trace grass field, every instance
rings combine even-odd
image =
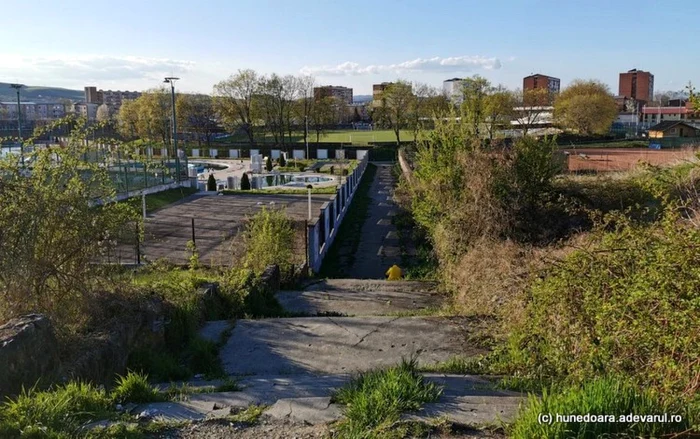
[[[391,130],[375,130],[371,131],[357,130],[332,130],[326,132],[319,137],[319,142],[357,144],[363,145],[374,142],[393,142],[396,140],[395,133]],[[217,143],[240,142],[245,142],[248,140],[246,136],[238,135],[233,136],[227,136],[216,140]],[[400,136],[402,141],[410,141],[414,140],[412,131],[402,130]],[[274,137],[267,135],[265,136],[256,136],[257,143],[274,143]],[[293,142],[304,143],[303,133],[293,133],[292,138]],[[312,131],[308,137],[309,143],[316,143],[316,134]]]

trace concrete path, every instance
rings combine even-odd
[[[328,279],[309,286],[303,291],[282,291],[277,294],[277,298],[284,308],[293,313],[306,314],[310,316],[328,314],[355,316],[373,316],[403,313],[418,313],[439,308],[442,303],[442,296],[434,291],[436,286],[430,283],[406,281],[400,282],[392,282],[381,280],[362,280]]]
[[[206,393],[190,395],[185,401],[144,404],[138,407],[137,412],[146,413],[153,418],[169,421],[197,420],[227,417],[233,410],[246,408],[252,404],[269,406],[264,414],[275,419],[286,419],[313,424],[322,424],[342,418],[342,407],[331,402],[331,393],[350,380],[350,375],[301,375],[290,376],[245,377],[240,382],[241,390],[236,392]],[[482,425],[511,420],[523,396],[517,393],[492,389],[489,382],[478,377],[466,375],[425,374],[427,379],[443,387],[443,395],[438,402],[428,404],[418,412],[406,414],[404,418],[426,420],[440,416],[446,416],[453,422],[465,425]]]
[[[362,228],[362,234],[353,265],[347,269],[348,277],[359,279],[384,279],[386,271],[394,264],[400,265],[401,257],[398,236],[391,220],[397,210],[393,201],[393,191],[395,184],[395,179],[392,173],[393,166],[389,164],[378,164],[377,171],[369,191],[371,198],[368,215]]]

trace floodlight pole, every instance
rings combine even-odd
[[[312,190],[313,186],[310,184],[307,185],[308,193],[308,220],[310,221],[312,218],[312,202],[311,198]]]
[[[176,112],[175,97],[174,82],[181,78],[173,77],[166,77],[164,80],[165,83],[169,83],[171,86],[171,94],[172,116],[172,132],[173,146],[175,158],[177,178],[177,182],[180,182],[181,178],[180,163],[178,150],[177,143],[177,135]]]
[[[308,127],[308,115],[305,115],[305,134],[306,154],[306,158],[308,161],[309,157],[309,153],[308,138],[309,134]]]
[[[21,125],[21,110],[20,93],[20,89],[24,86],[21,84],[10,84],[10,87],[16,89],[17,99],[17,120],[18,138],[20,145],[20,149],[21,163],[24,168],[23,140],[22,138]]]

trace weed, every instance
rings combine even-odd
[[[222,383],[216,386],[215,392],[227,392],[240,391],[241,389],[239,381],[233,378],[227,377]]]
[[[417,370],[417,363],[415,359],[401,361],[399,365],[385,369],[367,372],[359,375],[344,387],[336,391],[333,396],[334,401],[346,405],[345,412],[347,420],[340,424],[339,430],[344,437],[371,437],[372,432],[377,429],[381,429],[399,420],[401,412],[416,410],[420,408],[421,404],[437,400],[442,391],[436,384],[426,382],[424,378]]]
[[[187,379],[193,374],[187,367],[181,364],[174,355],[167,352],[150,350],[151,349],[140,349],[130,354],[128,363],[131,370],[149,374],[154,380],[162,382],[169,381],[178,381]]]
[[[620,378],[605,377],[595,379],[580,386],[561,387],[556,386],[544,391],[541,398],[531,396],[511,429],[509,436],[515,439],[541,437],[556,439],[561,438],[586,438],[615,436],[620,437],[657,437],[673,433],[686,432],[697,418],[697,413],[693,416],[688,409],[680,413],[664,403],[650,390],[639,388]],[[620,416],[633,415],[664,415],[678,413],[682,418],[682,422],[632,422],[620,421]],[[556,415],[587,415],[609,415],[614,417],[613,421],[606,418],[601,422],[581,422],[574,419],[557,419]],[[539,417],[543,414],[548,414],[555,417],[551,423],[541,422]]]
[[[260,417],[267,408],[267,406],[263,405],[255,405],[255,404],[248,407],[247,408],[229,416],[227,418],[230,422],[248,424],[253,424],[257,423]]]
[[[467,357],[463,357],[455,356],[443,362],[422,366],[420,369],[421,372],[430,372],[452,374],[459,374],[463,375],[470,374],[477,375],[490,373],[491,369],[492,361],[489,356]]]
[[[118,376],[115,387],[112,391],[112,396],[115,402],[120,403],[143,403],[160,401],[163,399],[157,390],[149,384],[147,375],[129,371],[126,376]]]
[[[184,357],[188,365],[189,369],[196,373],[202,373],[207,379],[222,377],[224,373],[218,354],[219,349],[216,343],[196,337],[190,343],[184,353]]]

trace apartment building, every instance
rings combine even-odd
[[[554,94],[559,93],[560,89],[560,84],[561,82],[559,78],[541,74],[533,74],[524,78],[523,79],[523,91],[531,90],[536,89],[545,89]]]
[[[21,102],[21,116],[23,120],[54,120],[59,119],[65,116],[67,112],[64,104],[60,103],[45,103]],[[17,102],[0,102],[0,120],[13,120],[17,118]]]
[[[624,73],[620,73],[619,78],[619,95],[644,103],[652,101],[654,94],[654,75],[649,72],[642,71],[642,70],[633,69]]]
[[[686,101],[678,100],[675,102],[679,106],[643,106],[641,114],[641,121],[646,125],[652,125],[667,121],[682,121],[694,124],[700,123],[700,114],[693,108],[692,103]]]
[[[85,96],[85,104],[97,104],[98,106],[104,103],[110,107],[116,113],[122,105],[123,101],[136,99],[141,96],[142,92],[129,91],[97,90],[97,87],[89,86],[84,88]]]
[[[443,93],[447,98],[451,102],[459,105],[463,100],[463,95],[462,90],[464,86],[464,79],[460,78],[454,78],[443,81]]]
[[[314,98],[317,102],[326,97],[332,97],[337,99],[340,101],[349,105],[353,103],[353,89],[348,87],[327,85],[329,86],[314,87]]]

